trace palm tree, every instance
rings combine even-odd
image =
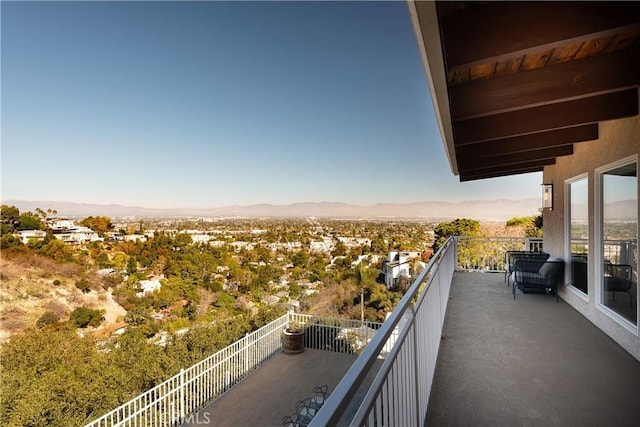
[[[363,326],[364,324],[364,285],[369,281],[369,276],[367,268],[360,261],[356,270],[356,281],[360,290],[361,320]]]

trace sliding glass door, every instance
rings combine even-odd
[[[602,257],[600,302],[607,307],[631,323],[637,325],[638,270],[638,187],[637,160],[618,163],[609,169],[603,169],[600,175],[601,183],[602,217],[602,242],[601,251]]]

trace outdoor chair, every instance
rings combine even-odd
[[[297,413],[290,415],[284,416],[281,421],[281,427],[307,427],[311,421],[312,417],[302,416]]]
[[[311,398],[309,397],[302,400],[296,401],[296,412],[298,424],[302,426],[308,425],[311,421],[317,410],[311,406]]]
[[[507,286],[509,286],[509,282],[510,276],[513,271],[514,258],[519,255],[524,255],[530,252],[525,251],[521,251],[511,250],[505,252],[505,282],[507,282]]]
[[[558,303],[559,299],[557,292],[557,284],[561,277],[564,269],[564,261],[559,258],[548,258],[548,254],[536,256],[530,255],[526,256],[516,257],[514,264],[514,270],[512,274],[513,284],[513,299],[516,299],[516,288],[520,289],[523,294],[529,292],[539,292],[550,293],[556,297]]]
[[[313,395],[310,401],[309,406],[317,412],[322,406],[326,400],[328,393],[328,387],[326,384],[321,386],[317,386],[313,388]]]
[[[615,292],[624,292],[628,294],[629,298],[630,308],[633,308],[633,303],[631,291],[632,281],[632,268],[630,265],[622,264],[613,264],[610,262],[605,262],[605,274],[604,279],[605,291],[612,292],[612,297],[615,301]]]
[[[299,425],[291,416],[287,415],[288,416],[284,416],[281,421],[281,426],[284,427],[299,427]]]
[[[313,388],[313,397],[311,398],[311,402],[315,402],[316,404],[320,404],[321,407],[329,394],[328,392],[327,392],[329,388],[330,387],[325,384],[323,385],[317,386]]]
[[[303,427],[307,426],[324,403],[328,395],[328,387],[326,384],[321,386],[317,386],[313,388],[313,396],[297,401],[295,405],[296,411],[293,415],[284,416],[281,421],[281,427]]]
[[[510,286],[510,279],[515,268],[515,262],[517,258],[522,257],[534,257],[534,259],[542,259],[544,262],[550,256],[548,253],[544,252],[516,251],[507,251],[505,257],[505,281],[507,282],[507,286]]]

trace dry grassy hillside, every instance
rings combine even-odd
[[[79,265],[70,263],[60,264],[39,255],[20,255],[11,257],[1,256],[0,262],[0,343],[14,334],[35,325],[40,316],[47,311],[55,313],[63,320],[68,319],[69,313],[76,308],[82,306],[105,310],[105,326],[121,320],[127,312],[113,300],[111,292],[103,289],[101,278],[92,274],[87,275]],[[89,281],[91,291],[84,293],[76,287],[75,283],[85,277]]]

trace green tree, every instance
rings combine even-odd
[[[178,233],[173,240],[176,249],[182,250],[186,248],[188,246],[192,244],[192,239],[190,235],[186,233]]]
[[[40,229],[42,228],[42,224],[38,216],[30,212],[26,212],[21,214],[20,215],[17,227],[15,228],[18,230],[23,230]]]
[[[528,216],[526,217],[514,217],[507,220],[506,225],[507,227],[524,226],[528,225],[529,224],[533,221],[534,217],[532,216]]]
[[[338,242],[335,246],[334,250],[332,252],[331,250],[331,255],[335,257],[336,256],[342,256],[346,255],[347,251],[347,247],[342,242]]]
[[[1,378],[2,384],[2,399],[0,399],[0,424],[4,426],[80,426],[86,424],[87,420],[116,406],[129,398],[126,388],[127,376],[116,371],[109,362],[109,354],[100,352],[94,341],[89,338],[80,338],[73,328],[33,328],[13,337],[2,346],[0,355],[3,371]]]
[[[247,291],[249,290],[251,282],[253,281],[254,273],[246,268],[240,267],[230,268],[228,275],[229,279],[229,285],[234,288]]]
[[[289,295],[290,297],[295,299],[299,297],[302,293],[302,289],[298,283],[296,282],[295,282],[289,286]]]
[[[145,319],[146,313],[141,311],[127,319],[139,324],[130,328],[114,342],[100,345],[88,334],[83,338],[78,335],[70,322],[51,328],[33,328],[11,338],[0,347],[0,358],[2,365],[0,411],[0,426],[78,426],[83,425],[142,392],[151,388],[179,372],[180,368],[188,367],[221,349],[282,314],[281,308],[261,308],[257,317],[240,316],[190,328],[183,336],[172,335],[165,347],[146,342],[154,327]],[[88,312],[79,317],[95,317]]]
[[[275,281],[282,275],[283,271],[268,264],[263,266],[258,266],[256,270],[252,281],[250,285],[251,290],[259,289],[266,290],[270,281]]]
[[[306,268],[309,261],[309,253],[306,251],[302,250],[295,253],[291,256],[291,261],[292,263],[295,267]]]
[[[78,223],[84,226],[88,227],[97,232],[100,236],[104,236],[105,233],[111,231],[114,227],[112,223],[110,218],[105,216],[100,216],[92,217],[94,216],[89,216]]]
[[[137,264],[137,259],[133,256],[129,257],[129,258],[127,262],[127,268],[126,270],[129,275],[133,274],[138,271],[136,270],[138,269]]]
[[[99,254],[96,258],[96,265],[101,268],[107,268],[111,267],[111,262],[110,264],[109,258],[107,254],[103,252]]]
[[[360,296],[361,320],[364,321],[365,317],[364,311],[365,297],[365,288],[368,288],[375,284],[374,279],[374,272],[364,265],[366,264],[360,262],[355,269],[355,277],[356,283],[360,292]]]
[[[457,219],[450,222],[438,224],[434,230],[435,238],[433,245],[433,249],[434,253],[444,244],[449,237],[454,236],[476,236],[480,235],[480,223],[475,220],[462,218],[464,219]]]
[[[47,218],[51,215],[54,215],[58,212],[54,209],[50,209],[50,208],[45,211],[42,209],[36,206],[35,213],[42,222],[46,222]]]
[[[388,251],[387,250],[387,245],[384,240],[382,234],[379,234],[371,240],[371,251],[375,254],[383,254]]]
[[[524,235],[527,237],[542,237],[543,224],[542,223],[542,214],[537,216],[516,217],[508,219],[505,226],[509,227],[520,227],[524,228]]]
[[[125,269],[128,262],[129,257],[125,254],[121,252],[119,252],[114,254],[111,263],[113,267],[121,271]]]
[[[73,252],[71,248],[59,239],[54,239],[43,245],[39,252],[43,255],[53,259],[59,262],[73,262]]]
[[[161,346],[147,343],[147,338],[142,328],[127,328],[126,332],[120,337],[109,355],[108,363],[119,371],[124,372],[126,376],[125,386],[129,393],[133,396],[151,388],[178,372],[181,365],[187,367],[181,363],[181,357],[176,354],[174,358],[170,357]]]
[[[400,299],[401,294],[388,291],[385,285],[376,283],[371,285],[369,299],[367,303],[367,308],[369,308],[369,316],[370,320],[382,322],[385,320],[387,313],[392,311],[394,307]]]
[[[20,214],[19,209],[14,206],[11,206],[3,204],[0,208],[1,224],[1,229],[0,231],[2,235],[13,232],[16,226],[19,222]]]
[[[537,215],[539,216],[531,217],[531,221],[526,225],[525,230],[525,236],[530,237],[543,237],[543,219],[542,215]]]

